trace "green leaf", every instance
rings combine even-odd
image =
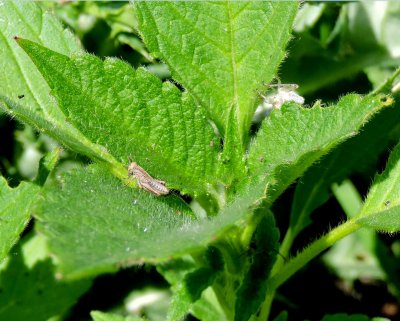
[[[39,113],[32,112],[32,111],[19,104],[14,102],[6,97],[0,95],[0,108],[3,108],[11,117],[15,117],[19,120],[27,124],[32,126],[37,130],[47,135],[52,137],[72,150],[83,154],[94,159],[98,159],[112,164],[117,167],[120,165],[103,147],[92,143],[75,128],[64,119],[59,121],[48,117]],[[126,175],[126,169],[123,167],[118,169],[125,174],[121,174],[121,176]]]
[[[399,268],[399,262],[392,252],[372,229],[361,229],[336,243],[323,257],[324,260],[329,266],[340,278],[351,281],[365,277],[377,280],[387,280],[390,284],[389,289],[395,296],[400,297],[400,277],[397,272]],[[343,208],[348,217],[354,217],[359,211],[362,206],[362,198],[350,181],[346,180],[340,185],[334,184],[332,189],[337,199]]]
[[[9,251],[16,242],[30,219],[30,215],[32,206],[36,200],[40,187],[31,183],[22,182],[18,187],[12,189],[7,185],[7,181],[2,177],[0,177],[0,193],[1,197],[0,202],[0,261],[3,260]]]
[[[161,257],[166,257],[174,247],[180,248],[180,240],[175,238],[176,226],[183,228],[193,220],[189,209],[177,196],[164,197],[162,202],[148,192],[127,188],[123,183],[104,171],[101,166],[85,169],[80,169],[66,175],[63,184],[62,190],[47,189],[43,203],[36,216],[40,222],[38,228],[44,232],[50,239],[50,246],[59,257],[62,262],[64,271],[69,271],[74,269],[96,273],[115,270],[117,265],[139,263],[145,260],[149,261]]]
[[[80,169],[66,175],[61,189],[48,188],[45,192],[42,206],[37,209],[38,227],[49,239],[49,246],[60,261],[62,271],[72,277],[112,271],[122,265],[130,265],[146,262],[156,262],[169,259],[202,249],[206,244],[215,239],[226,229],[236,223],[242,226],[246,224],[246,217],[264,196],[264,181],[257,182],[237,194],[237,198],[226,206],[216,218],[196,221],[184,203],[174,195],[158,198],[144,191],[127,188],[117,179],[100,167],[91,167],[87,169]]]
[[[389,321],[388,319],[384,318],[377,317],[373,318],[369,318],[368,316],[360,314],[356,314],[350,315],[343,313],[338,313],[340,314],[328,315],[324,316],[324,318],[320,321],[386,321],[384,320]]]
[[[191,255],[186,255],[188,256],[183,256],[177,259],[173,259],[157,264],[157,270],[166,280],[169,283],[173,286],[181,282],[187,273],[196,270],[197,265]]]
[[[142,318],[136,317],[124,317],[120,315],[109,313],[104,313],[100,311],[92,311],[90,314],[93,320],[94,321],[144,321],[147,320]]]
[[[52,317],[63,313],[74,304],[78,297],[88,289],[91,283],[88,279],[75,282],[65,282],[58,280],[55,276],[54,266],[49,257],[39,260],[30,267],[26,260],[26,254],[22,255],[22,251],[17,250],[10,257],[5,267],[1,270],[0,277],[0,320],[24,321],[28,320],[33,321],[42,321]]]
[[[372,115],[384,107],[391,104],[393,100],[384,96],[368,96],[363,98],[353,93],[342,98],[337,105],[324,108],[317,104],[311,108],[305,108],[292,104],[284,105],[281,110],[275,110],[269,117],[265,119],[250,149],[249,160],[249,170],[251,176],[265,176],[268,183],[274,184],[269,193],[269,200],[274,201],[286,187],[302,174],[310,165],[328,152],[339,143],[357,134],[359,129],[367,122]]]
[[[80,50],[77,40],[73,36],[68,30],[64,29],[57,19],[49,13],[43,12],[39,5],[34,2],[19,0],[13,1],[2,1],[0,8],[0,46],[2,49],[0,52],[0,80],[0,95],[9,97],[12,101],[18,101],[23,109],[46,118],[53,118],[59,120],[63,119],[62,114],[49,94],[49,89],[42,77],[33,64],[15,42],[14,37],[16,36],[23,37],[42,44],[58,52],[69,55]]]
[[[27,1],[17,0],[15,1],[3,1],[0,7],[0,46],[0,62],[0,109],[19,120],[52,137],[74,150],[94,158],[102,159],[112,163],[116,161],[100,147],[90,142],[75,128],[67,122],[65,116],[49,93],[50,89],[46,82],[35,66],[26,54],[17,44],[13,37],[23,37],[40,43],[60,53],[69,55],[81,51],[77,41],[69,31],[64,29],[57,19],[50,13],[43,12],[38,3]]]
[[[178,81],[194,96],[196,101],[208,110],[210,117],[216,124],[219,130],[223,135],[229,120],[229,111],[233,106],[236,115],[238,132],[246,136],[256,107],[257,94],[256,90],[264,82],[269,83],[275,75],[279,64],[285,55],[285,47],[290,37],[291,28],[298,5],[296,2],[211,2],[135,2],[139,18],[139,28],[145,42],[152,53],[167,62],[174,78]]]
[[[181,93],[178,88],[170,83],[163,83],[155,76],[143,69],[134,70],[128,64],[116,59],[108,59],[104,62],[93,56],[86,54],[72,58],[56,53],[29,41],[20,39],[19,44],[26,50],[49,84],[61,108],[72,122],[92,141],[103,146],[116,158],[126,163],[130,156],[150,173],[166,181],[168,186],[186,192],[205,192],[207,184],[215,180],[215,169],[219,147],[212,127],[208,122],[202,108],[196,107],[189,95]]]
[[[306,3],[301,6],[296,16],[293,28],[297,33],[302,32],[311,28],[314,27],[322,15],[326,7],[326,3],[314,4],[310,3]]]
[[[227,321],[227,317],[224,313],[212,288],[207,288],[202,294],[201,298],[196,302],[194,304],[191,309],[191,313],[198,319],[204,321]]]
[[[358,216],[357,223],[361,224],[367,227],[371,227],[380,231],[393,232],[400,230],[400,149],[400,145],[397,145],[390,156],[385,171],[381,174],[377,176],[367,196],[365,203]]]
[[[224,265],[222,255],[216,247],[209,247],[205,254],[205,265],[198,268],[197,269],[186,274],[181,282],[175,284],[174,294],[168,314],[167,319],[172,321],[177,320],[181,320],[189,311],[193,303],[197,301],[201,296],[203,291],[207,288],[212,285],[218,276],[223,271]]]
[[[279,238],[279,231],[276,227],[273,215],[269,212],[260,222],[254,235],[253,245],[255,246],[254,252],[251,259],[252,263],[245,275],[241,285],[237,292],[237,298],[235,306],[235,321],[249,320],[251,316],[256,314],[262,302],[264,301],[267,289],[267,280],[273,264],[276,258]]]
[[[329,197],[331,183],[339,182],[355,171],[359,172],[367,169],[369,165],[377,161],[378,156],[385,151],[392,135],[397,137],[400,127],[400,118],[399,105],[397,105],[383,110],[370,121],[363,129],[360,134],[352,138],[345,142],[307,171],[296,186],[295,194],[291,212],[291,222],[290,222],[293,238],[311,222],[310,216],[314,209],[326,202]]]
[[[288,313],[287,311],[283,311],[272,321],[287,321],[288,317]]]
[[[214,281],[218,275],[224,268],[224,263],[223,259],[222,254],[216,247],[211,246],[206,250],[205,257],[205,265],[185,275],[184,281],[187,292],[190,297],[191,301],[194,302],[199,299],[203,290],[212,285]]]
[[[54,167],[58,159],[59,151],[57,148],[53,153],[50,153],[41,159],[40,163],[38,176],[34,183],[22,182],[17,188],[10,188],[4,178],[0,176],[0,255],[0,262],[4,259],[12,247],[17,241],[20,235],[29,221],[33,205],[38,201],[38,194],[46,180],[48,175]]]
[[[226,137],[224,141],[224,147],[222,153],[220,154],[219,173],[219,177],[222,177],[227,186],[235,186],[235,179],[242,179],[245,174],[245,164],[243,156],[244,152],[241,152],[241,148],[242,140],[241,134],[238,130],[237,126],[235,126],[236,122],[236,116],[232,107],[229,112],[230,116],[229,121],[227,127],[225,131]]]

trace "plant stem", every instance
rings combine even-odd
[[[286,281],[296,272],[304,266],[310,261],[322,252],[334,244],[339,240],[361,228],[361,226],[355,222],[357,221],[352,219],[335,228],[314,242],[282,267],[279,272],[272,276],[268,282],[268,290],[258,318],[259,321],[263,321],[267,320],[269,315],[273,297],[277,288]]]
[[[293,242],[294,239],[297,234],[293,234],[293,230],[290,226],[287,231],[279,249],[279,254],[275,263],[271,271],[271,276],[273,276],[279,272],[284,264],[286,259],[289,255],[291,246],[292,246]]]
[[[377,88],[370,93],[369,95],[375,95],[379,93],[390,92],[392,88],[391,87],[393,82],[400,74],[400,67],[396,69],[396,70],[386,81]]]
[[[310,211],[312,211],[313,201],[317,195],[327,173],[326,170],[319,181],[313,186],[308,198],[306,202],[298,215],[297,219],[292,225],[292,217],[291,219],[291,223],[280,246],[279,252],[280,256],[279,255],[272,269],[270,276],[273,277],[281,268],[285,262],[285,258],[289,256],[292,245],[295,239],[299,233],[304,227],[304,221],[306,217],[310,215]],[[334,162],[337,158],[333,158],[330,162]]]
[[[271,287],[276,289],[278,287],[289,278],[297,271],[306,264],[312,259],[325,250],[334,244],[339,240],[361,228],[361,225],[357,224],[355,220],[350,220],[335,228],[314,242],[286,264],[280,272],[269,281]]]

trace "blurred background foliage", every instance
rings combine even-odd
[[[354,3],[316,2],[307,2],[302,5],[295,22],[293,38],[288,47],[287,57],[279,69],[279,82],[299,84],[299,94],[304,96],[309,106],[318,99],[325,103],[336,101],[340,96],[350,92],[366,94],[378,87],[400,64],[400,2],[374,2],[367,1]],[[365,230],[339,243],[282,287],[274,307],[275,314],[284,309],[289,310],[289,320],[320,319],[327,313],[362,313],[373,316],[379,315],[400,320],[400,284],[398,259],[400,255],[400,243],[397,236],[379,235]],[[133,67],[144,66],[163,80],[170,79],[170,73],[166,65],[152,57],[142,42],[138,32],[134,9],[128,2],[100,1],[44,1],[39,3],[44,9],[50,10],[78,37],[85,50],[100,57],[113,56],[129,62]],[[99,310],[133,315],[138,314],[145,315],[151,320],[164,320],[170,296],[167,284],[154,268],[146,267],[125,269],[114,275],[107,275],[97,278],[91,288],[63,319],[68,320],[90,320],[90,311]],[[46,152],[54,149],[57,143],[48,137],[1,114],[0,123],[2,142],[0,146],[0,170],[11,186],[17,186],[21,180],[30,180],[36,175],[39,159]],[[378,160],[375,165],[351,176],[351,183],[345,182],[333,188],[333,196],[329,202],[317,210],[318,220],[300,236],[297,248],[301,248],[320,235],[330,225],[334,225],[353,213],[351,209],[346,209],[346,204],[360,204],[376,172],[384,167],[384,162]],[[274,207],[280,226],[286,228],[294,188],[284,194]],[[57,172],[88,163],[88,158],[64,150]],[[399,139],[399,128],[388,128],[387,146],[382,161]],[[31,226],[25,232],[23,248],[29,247],[29,239],[33,231]],[[330,300],[321,293],[329,293]],[[392,95],[399,97],[399,90]],[[340,218],[336,213],[343,213]]]

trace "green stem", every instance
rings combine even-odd
[[[361,226],[355,222],[357,221],[352,219],[335,228],[314,242],[282,267],[279,272],[272,276],[268,282],[268,290],[258,318],[259,321],[264,321],[268,319],[273,297],[276,289],[310,261],[322,252],[333,245],[339,240],[361,228]]]
[[[326,170],[319,181],[313,186],[310,194],[307,200],[299,214],[296,221],[292,224],[290,224],[290,226],[286,233],[279,250],[280,255],[277,259],[273,267],[270,275],[273,276],[279,271],[285,262],[285,258],[289,256],[292,245],[295,239],[304,226],[304,222],[309,215],[312,210],[313,206],[313,201],[317,196],[325,177],[327,174]],[[335,161],[336,157],[331,159],[331,163]],[[291,218],[291,223],[292,223],[292,216]]]
[[[246,225],[243,230],[241,234],[241,244],[243,248],[244,249],[248,249],[253,238],[254,233],[261,220],[264,216],[264,214],[257,213],[255,212],[250,217],[246,223]],[[271,211],[267,208],[266,212],[272,215],[273,215]]]
[[[287,231],[279,249],[279,254],[276,261],[271,270],[270,276],[272,277],[278,273],[281,270],[285,263],[285,258],[289,256],[290,249],[297,234],[291,226]],[[264,301],[260,315],[259,320],[267,320],[272,302],[275,295],[276,289],[268,289]]]
[[[270,275],[273,276],[279,272],[284,264],[286,259],[289,255],[290,249],[293,243],[295,236],[293,229],[289,227],[281,244],[279,250],[279,254],[275,263],[272,268],[271,273]]]
[[[375,95],[379,93],[391,92],[392,83],[393,83],[396,78],[400,75],[400,66],[386,81],[374,90],[369,94],[370,96]]]
[[[234,320],[235,302],[235,298],[234,293],[236,293],[238,285],[246,263],[243,259],[244,250],[240,241],[240,235],[242,231],[239,227],[232,227],[231,229],[227,230],[223,236],[216,242],[214,244],[222,254],[225,265],[224,272],[213,285],[212,287],[217,298],[221,308],[224,312],[227,320]]]
[[[226,191],[224,186],[222,185],[215,186],[209,185],[211,186],[208,186],[207,190],[217,203],[218,205],[218,210],[223,209],[226,204]]]
[[[227,284],[230,286],[221,286],[221,285],[217,283],[212,286],[212,288],[217,298],[219,305],[223,311],[225,315],[227,320],[234,320],[234,307],[230,301],[226,294],[227,294],[228,289],[234,291],[234,289],[231,289],[231,283]]]
[[[297,271],[315,257],[323,251],[330,247],[334,244],[339,240],[361,228],[361,225],[357,224],[355,220],[350,220],[340,225],[329,232],[313,243],[308,247],[287,263],[279,273],[271,279],[269,283],[271,287],[276,289],[278,287],[289,278]]]

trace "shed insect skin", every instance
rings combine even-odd
[[[165,186],[165,182],[161,180],[157,180],[153,178],[141,167],[135,162],[130,159],[131,162],[128,167],[128,173],[129,177],[132,176],[136,179],[139,187],[157,196],[167,195],[171,191]]]

